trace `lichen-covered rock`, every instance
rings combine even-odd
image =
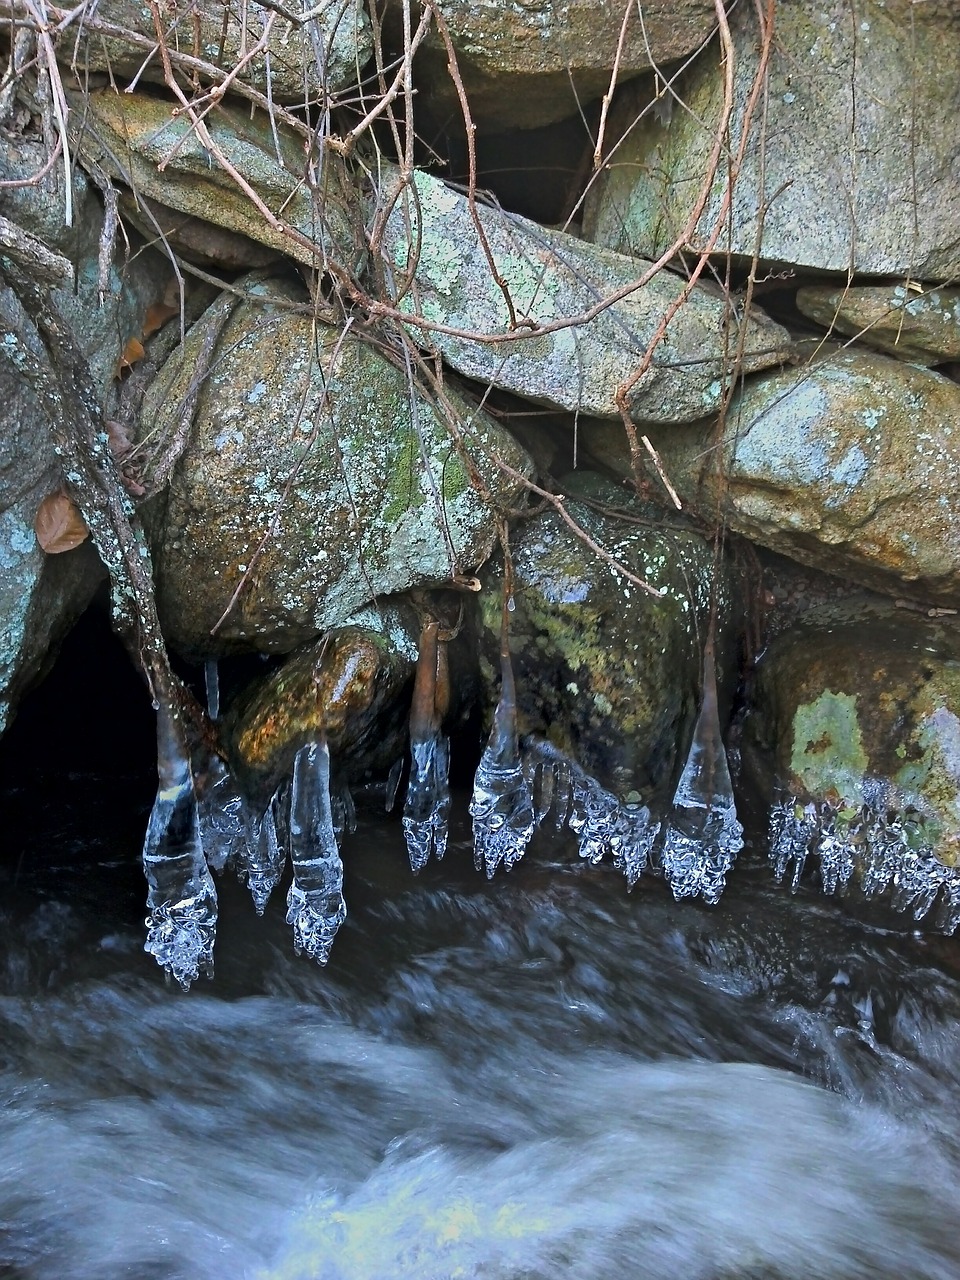
[[[636,576],[664,593],[659,599],[643,591],[595,553],[555,512],[548,511],[515,530],[512,546],[515,609],[509,614],[510,644],[516,686],[519,733],[545,738],[616,796],[662,811],[669,800],[689,745],[700,700],[703,651],[713,592],[717,600],[721,683],[729,696],[736,646],[736,580],[724,561],[715,574],[713,546],[698,533],[646,518],[639,507],[624,507],[623,491],[589,473],[577,473],[573,493],[626,510],[627,520],[603,514],[571,497],[566,508],[590,538]],[[502,581],[498,570],[489,570],[481,597],[483,674],[491,708],[497,698]]]
[[[326,97],[358,82],[372,51],[369,19],[361,0],[331,0],[304,7],[312,16],[296,26],[271,7],[249,0],[236,4],[201,1],[166,0],[161,9],[165,40],[170,51],[193,59],[188,65],[172,60],[173,73],[185,88],[215,79],[204,73],[203,63],[231,74],[241,64],[238,80],[258,89],[279,104],[326,103]],[[81,73],[109,72],[118,81],[133,78],[163,82],[165,74],[151,9],[137,0],[101,0],[93,14],[83,11],[78,26],[68,25],[59,34],[60,55]],[[253,58],[246,55],[266,38],[266,45]]]
[[[715,428],[710,422],[690,429],[650,432],[668,473],[683,497],[712,517],[720,506],[732,529],[780,553],[824,571],[848,577],[878,591],[948,605],[960,604],[960,527],[956,519],[956,477],[960,468],[960,386],[935,372],[867,352],[829,352],[815,363],[748,381],[731,403],[723,438],[722,477],[718,479]],[[628,475],[629,461],[621,434],[609,432],[603,458]]]
[[[777,6],[767,84],[757,100],[728,215],[724,210],[728,168],[722,157],[702,213],[686,242],[699,252],[720,223],[716,252],[823,269],[940,280],[955,276],[960,266],[960,209],[955,196],[960,178],[960,154],[955,143],[955,123],[960,105],[960,11],[956,7],[897,0],[796,0]],[[680,79],[670,113],[648,111],[613,154],[587,205],[584,232],[610,248],[655,258],[683,233],[705,178],[723,112],[724,64],[717,44]],[[754,5],[738,5],[729,18],[736,52],[729,148],[737,151],[758,65],[760,38]],[[628,87],[608,133],[610,140],[620,139],[648,104]]]
[[[121,94],[105,89],[76,99],[77,118],[83,122],[76,141],[82,162],[99,168],[137,193],[188,215],[238,233],[315,269],[329,253],[338,261],[351,260],[356,252],[346,210],[349,203],[345,171],[338,157],[324,151],[322,181],[318,186],[307,180],[307,159],[303,140],[279,123],[274,131],[265,113],[220,104],[203,117],[211,139],[232,168],[240,174],[270,213],[270,221],[213,154],[208,151],[185,113],[174,113],[173,102],[143,93]]]
[[[247,286],[264,300],[237,305],[220,335],[213,368],[199,396],[190,443],[174,475],[166,502],[151,518],[161,620],[174,647],[200,656],[241,649],[287,651],[348,620],[361,604],[414,587],[448,582],[486,560],[495,538],[496,503],[508,507],[519,501],[523,485],[497,468],[497,458],[526,475],[530,460],[508,434],[448,385],[443,408],[428,402],[399,367],[368,342],[315,322],[307,305],[299,315],[288,304],[306,302],[303,291],[280,280]],[[205,314],[164,367],[144,402],[143,427],[162,436],[177,429],[200,349],[223,314],[218,307]],[[474,485],[473,467],[491,496],[489,502]]]
[[[831,331],[855,337],[857,341],[908,362],[929,366],[960,359],[960,289],[947,287],[922,291],[898,285],[852,287],[806,286],[796,292],[796,305],[802,313]]]
[[[384,258],[390,269],[386,286],[404,310],[451,329],[481,335],[481,340],[410,325],[413,336],[437,349],[461,373],[541,403],[593,416],[620,418],[616,395],[636,371],[684,282],[661,271],[641,289],[629,289],[647,266],[560,232],[547,230],[521,217],[478,205],[475,211],[501,283],[495,278],[467,199],[427,173],[416,172],[411,186],[397,196],[383,235]],[[686,422],[719,407],[725,379],[736,363],[737,346],[743,340],[741,368],[745,373],[775,364],[790,345],[786,332],[758,311],[752,311],[744,334],[720,296],[696,288],[668,325],[649,368],[632,389],[627,400],[634,418],[657,422]],[[388,203],[396,197],[398,171],[386,170],[378,201]],[[523,336],[530,324],[551,325],[571,320],[547,333]],[[627,295],[606,308],[597,305],[620,290]]]
[[[941,890],[938,910],[960,922],[960,797],[960,628],[951,617],[934,621],[874,599],[859,599],[815,609],[772,643],[762,660],[744,735],[744,761],[762,792],[781,797],[774,811],[772,854],[782,875],[792,861],[797,877],[807,854],[817,854],[825,887],[875,897],[894,884],[894,904],[925,915]]]
[[[567,0],[564,4],[503,0],[479,4],[466,0],[442,0],[437,6],[449,32],[473,119],[482,129],[528,129],[569,117],[608,90],[615,61],[620,83],[642,71],[678,60],[699,47],[717,26],[714,0],[645,1],[642,10],[588,0]],[[418,91],[435,115],[459,114],[460,108],[443,41],[434,31],[422,45],[415,64]],[[395,44],[402,29],[400,0],[390,0],[384,8],[389,30]]]

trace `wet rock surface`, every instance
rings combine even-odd
[[[714,548],[699,534],[645,518],[639,507],[624,506],[622,492],[598,477],[581,472],[575,479],[565,508],[586,534],[619,564],[663,594],[657,600],[604,561],[556,514],[548,511],[520,527],[512,544],[515,607],[508,618],[520,734],[545,738],[615,795],[665,804],[682,765],[699,705],[702,659],[712,598],[717,601],[721,646],[721,684],[729,704],[737,641],[735,616],[739,596],[735,578],[723,561],[714,573]],[[484,632],[482,669],[492,706],[500,668],[493,658],[500,643],[501,581],[490,573],[480,597]],[[577,496],[622,509],[622,520],[577,501]]]
[[[854,579],[875,590],[951,606],[960,602],[960,536],[954,516],[955,477],[960,460],[960,387],[937,373],[861,351],[827,353],[814,364],[770,375],[746,384],[731,403],[722,442],[722,479],[718,479],[714,451],[716,429],[712,423],[678,432],[652,431],[651,436],[675,485],[683,496],[706,514],[721,507],[734,530],[780,553],[820,569]],[[610,460],[626,473],[629,468],[621,442],[611,433]]]
[[[347,621],[356,608],[376,598],[418,586],[441,584],[475,569],[493,549],[496,504],[509,507],[519,500],[523,485],[494,465],[495,454],[523,475],[530,470],[525,453],[498,425],[449,386],[443,409],[421,397],[398,366],[361,339],[315,323],[313,316],[283,309],[282,303],[307,301],[297,286],[273,281],[249,287],[255,295],[270,291],[280,300],[275,308],[267,300],[239,304],[224,324],[211,372],[200,394],[187,449],[153,523],[160,612],[170,641],[187,654],[208,655],[246,648],[287,651]],[[201,318],[146,396],[143,421],[160,434],[175,430],[210,326],[223,323],[222,310]],[[486,498],[473,486],[473,467],[488,490]]]
[[[755,309],[741,330],[722,299],[702,289],[693,291],[667,326],[667,313],[684,287],[678,278],[662,271],[640,288],[630,288],[650,266],[480,204],[472,212],[467,198],[425,173],[416,173],[412,190],[400,192],[385,228],[383,243],[388,288],[402,309],[465,335],[409,326],[419,341],[435,347],[461,374],[569,412],[620,419],[617,395],[622,390],[633,417],[652,422],[689,422],[719,407],[725,382],[742,341],[740,367],[747,373],[778,363],[789,346],[788,333]],[[465,255],[462,247],[476,238],[479,220],[499,281],[485,255]],[[627,387],[654,339],[659,339],[649,368],[628,391]],[[524,338],[523,329],[566,321],[552,331]],[[380,192],[380,200],[396,194],[398,174]],[[610,306],[599,305],[620,290],[626,295]],[[470,341],[472,332],[498,341]]]
[[[753,7],[737,6],[729,18],[736,51],[730,141],[739,148],[750,98],[754,109],[728,219],[724,209],[727,181],[723,162],[707,192],[706,204],[689,236],[683,232],[710,167],[709,159],[723,116],[724,78],[719,44],[679,81],[665,111],[652,111],[648,93],[628,94],[610,132],[617,140],[644,109],[643,121],[615,151],[588,204],[585,231],[600,244],[654,258],[679,237],[699,252],[719,226],[715,250],[750,257],[756,252],[764,262],[940,281],[955,275],[960,265],[956,193],[960,163],[953,137],[958,106],[960,54],[957,11],[950,6],[889,2],[799,1],[777,7],[769,73],[760,104],[754,93],[761,40]]]

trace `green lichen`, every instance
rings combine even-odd
[[[790,762],[791,771],[811,796],[822,796],[834,791],[847,804],[863,803],[863,784],[868,772],[869,763],[862,739],[858,717],[856,696],[824,690],[814,701],[798,706],[793,719],[793,739]]]

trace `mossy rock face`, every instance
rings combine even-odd
[[[762,661],[744,737],[744,758],[756,782],[769,795],[775,788],[802,803],[829,804],[839,812],[863,809],[916,815],[920,840],[945,866],[954,867],[960,859],[960,625],[948,618],[933,620],[873,599],[814,609],[789,631],[774,640]]]
[[[570,499],[566,508],[591,539],[637,576],[664,593],[657,600],[605,563],[555,512],[546,512],[516,530],[512,544],[515,608],[510,614],[510,644],[517,691],[519,732],[547,738],[609,790],[623,798],[636,791],[645,803],[665,804],[689,746],[700,698],[703,647],[715,583],[718,608],[718,667],[724,692],[730,694],[735,666],[739,595],[735,574],[723,564],[715,576],[713,546],[696,532],[644,523],[628,523]],[[498,694],[502,576],[490,570],[481,593],[482,669],[490,709]],[[598,478],[579,473],[580,493],[623,507],[624,493]]]
[[[626,93],[606,127],[609,139],[625,138],[588,198],[584,233],[611,248],[655,259],[680,236],[694,253],[704,250],[719,225],[714,252],[826,270],[940,281],[955,277],[960,267],[960,208],[956,199],[960,162],[955,136],[960,99],[960,10],[955,6],[899,0],[794,0],[776,6],[769,71],[753,113],[729,209],[725,208],[728,165],[722,160],[692,234],[684,230],[705,180],[718,131],[738,150],[760,60],[761,37],[754,5],[738,5],[731,11],[733,100],[729,131],[723,131],[725,67],[719,42],[699,57],[675,85],[676,96],[667,112],[645,111],[647,95]]]
[[[399,194],[400,172],[384,165],[376,203],[393,207],[383,233],[383,252],[393,274],[386,282],[400,309],[466,335],[409,325],[415,340],[436,348],[454,369],[466,376],[568,412],[622,420],[618,394],[633,379],[648,347],[660,335],[650,365],[625,397],[635,419],[660,423],[691,422],[719,408],[732,371],[750,372],[777,364],[791,345],[787,332],[755,308],[742,328],[721,295],[696,287],[665,324],[666,317],[684,289],[684,282],[668,272],[657,272],[643,288],[633,287],[644,268],[626,256],[601,249],[574,236],[544,228],[521,217],[479,204],[472,210],[467,197],[420,170]],[[624,295],[615,304],[598,308],[598,302],[621,290]],[[558,327],[525,337],[537,325]],[[478,223],[490,255],[481,244]]]
[[[494,461],[499,458],[523,475],[532,468],[524,451],[488,417],[448,386],[447,405],[458,420],[452,428],[437,409],[409,387],[403,372],[370,345],[287,309],[250,302],[235,307],[220,337],[213,369],[200,394],[188,447],[175,473],[165,501],[154,504],[151,520],[160,614],[166,636],[182,652],[200,656],[242,650],[288,651],[349,620],[357,607],[382,596],[444,582],[475,569],[493,549],[497,505],[514,506],[523,485],[504,476]],[[193,328],[150,388],[142,416],[145,431],[175,431],[209,326],[223,320],[220,302]],[[274,282],[251,288],[273,290],[280,300],[306,301],[297,286]],[[482,496],[472,482],[474,467],[491,497]]]
[[[681,431],[651,430],[650,435],[678,492],[710,517],[721,507],[733,530],[779,553],[826,572],[851,578],[869,589],[946,606],[960,605],[960,532],[955,518],[957,473],[960,468],[960,386],[935,372],[861,350],[826,351],[815,363],[750,379],[732,400],[724,427],[722,481],[716,476],[716,425],[707,422]],[[621,434],[610,431],[603,459],[629,474],[629,460]]]
[[[221,735],[232,768],[248,796],[265,803],[283,780],[290,776],[296,752],[307,743],[323,738],[347,777],[373,770],[386,771],[406,747],[406,704],[401,695],[412,687],[414,660],[410,650],[412,631],[405,646],[399,646],[386,628],[380,633],[368,627],[350,626],[334,629],[323,639],[292,654],[279,669],[247,690],[226,718]]]

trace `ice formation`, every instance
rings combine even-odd
[[[676,899],[699,896],[712,905],[718,902],[725,886],[726,877],[743,845],[743,829],[737,817],[726,753],[722,739],[718,712],[713,638],[711,633],[704,647],[702,703],[691,744],[666,823],[661,856],[662,870]]]
[[[235,864],[239,877],[248,886],[257,914],[262,915],[271,894],[281,878],[286,860],[286,852],[278,837],[275,818],[276,797],[267,804],[263,813],[257,818],[248,811],[246,815],[246,839],[235,860]]]
[[[148,888],[148,907],[146,951],[186,989],[202,970],[212,975],[217,916],[216,890],[204,856],[191,764],[180,724],[171,707],[161,704],[157,711],[158,772],[159,787],[146,832],[142,857]]]
[[[421,629],[420,647],[410,720],[410,772],[404,808],[403,827],[411,868],[416,874],[425,866],[432,852],[439,861],[446,851],[449,824],[450,796],[448,783],[450,755],[449,740],[440,730],[445,707],[447,683],[445,647],[439,642],[439,625],[431,618]]]
[[[230,863],[236,863],[244,858],[248,838],[246,806],[233,778],[220,758],[213,755],[204,773],[198,801],[198,813],[202,844],[208,865],[212,870],[220,872]]]
[[[323,965],[327,962],[336,933],[346,917],[346,908],[342,892],[343,870],[337,841],[330,787],[330,759],[326,742],[321,740],[302,747],[295,757],[291,787],[288,832],[288,848],[293,869],[293,881],[288,893],[286,922],[293,926],[295,951],[299,954],[305,952]]]
[[[474,859],[477,870],[484,870],[490,879],[502,863],[508,871],[522,858],[535,829],[536,821],[531,795],[520,754],[517,729],[515,684],[508,647],[504,642],[501,647],[501,689],[489,740],[476,771],[469,811],[473,819]]]
[[[825,893],[845,893],[853,881],[868,900],[889,892],[890,906],[951,935],[960,924],[960,869],[947,866],[934,855],[922,815],[898,807],[880,784],[871,788],[862,803],[850,805],[827,800],[803,803],[791,797],[776,802],[770,813],[770,858],[778,882],[790,874],[792,890],[796,890],[809,855],[816,856],[821,885]]]

